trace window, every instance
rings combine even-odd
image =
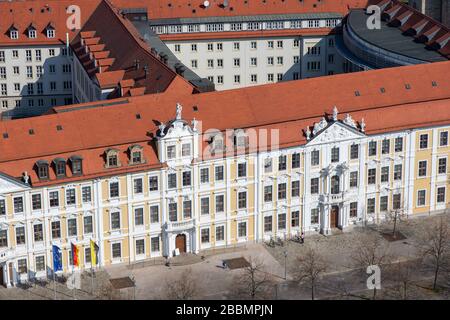
[[[15,232],[16,230],[16,244],[19,245],[24,245],[26,243],[25,232],[25,227],[16,227]]]
[[[375,198],[369,198],[371,199],[367,199],[367,212],[368,214],[372,214],[375,213]]]
[[[0,248],[7,247],[8,247],[8,243],[7,230],[0,230]]]
[[[50,66],[49,64],[49,72],[51,73],[55,73],[56,71],[56,66],[51,64]]]
[[[210,229],[208,228],[204,228],[202,229],[201,230],[201,243],[209,243],[210,241]]]
[[[265,186],[264,189],[264,201],[267,202],[272,202],[272,186]]]
[[[439,146],[447,146],[448,144],[448,131],[443,131],[445,132],[440,132],[440,135]]]
[[[230,27],[231,31],[241,31],[242,29],[242,23],[232,23]]]
[[[386,139],[382,141],[382,154],[389,154],[390,152],[390,140]]]
[[[234,58],[233,63],[235,67],[240,67],[240,59],[238,58]]]
[[[222,166],[216,166],[215,169],[215,181],[223,181],[224,179],[224,167]]]
[[[1,95],[6,96],[8,94],[7,91],[7,85],[4,83],[3,82],[0,86],[0,91]]]
[[[214,68],[214,60],[212,59],[208,59],[207,62],[208,68]]]
[[[286,228],[286,214],[284,213],[280,213],[282,214],[278,214],[278,226],[277,224],[278,230],[285,230]]]
[[[319,222],[319,210],[318,208],[314,208],[312,209],[311,210],[311,224],[318,224]]]
[[[403,139],[402,137],[398,137],[396,138],[395,139],[395,152],[402,152],[403,150]]]
[[[293,62],[294,64],[298,64],[300,61],[300,57],[298,56],[294,56],[293,58]]]
[[[278,186],[278,198],[279,200],[286,199],[286,194],[287,184],[285,183],[279,183]]]
[[[356,171],[354,171],[350,173],[350,187],[353,188],[358,186],[358,172]]]
[[[427,174],[427,161],[425,160],[423,161],[419,161],[418,166],[418,176],[421,177],[425,177]]]
[[[419,145],[420,149],[424,149],[428,148],[428,134],[421,134],[420,137]]]
[[[299,227],[299,220],[300,222],[299,217],[300,219],[299,211],[292,211],[291,214],[291,227],[295,228],[298,227]]]
[[[251,41],[250,45],[251,49],[257,49],[257,42],[255,41]]]
[[[184,173],[183,171],[182,178],[182,182],[183,186],[191,186],[191,171],[185,171]]]
[[[77,234],[77,223],[76,218],[72,218],[67,220],[68,228],[68,236],[76,236]]]
[[[85,260],[85,264],[91,263],[91,251],[90,247],[86,248],[85,247],[84,254]]]
[[[377,153],[377,142],[375,141],[370,141],[369,144],[369,151],[368,149],[369,156],[375,156]]]
[[[92,200],[91,186],[83,186],[82,189],[82,202],[85,203],[90,203]]]
[[[238,42],[234,42],[233,45],[234,50],[240,50],[240,43]]]
[[[239,222],[238,225],[238,238],[242,238],[247,236],[247,223],[245,222]]]
[[[247,192],[245,191],[241,192],[238,192],[238,209],[246,209],[247,207]]]
[[[158,191],[158,176],[152,176],[150,177],[149,178],[149,191]]]
[[[384,212],[388,210],[388,196],[381,196],[380,199],[380,212]]]
[[[177,188],[177,177],[176,173],[169,173],[168,176],[168,187],[169,189],[173,189]]]
[[[92,234],[93,232],[93,221],[92,216],[86,216],[82,218],[84,219],[83,220],[84,234]]]
[[[279,65],[283,65],[283,62],[284,60],[282,56],[278,56],[280,57],[277,57],[277,64]]]
[[[234,83],[236,84],[240,84],[240,75],[234,75]]]
[[[134,190],[134,194],[139,194],[143,193],[143,182],[142,178],[136,178],[138,179],[134,179],[133,184]]]
[[[120,213],[121,212],[112,212],[111,215],[111,229],[113,230],[117,230],[121,228]]]
[[[425,206],[426,202],[426,190],[420,190],[418,191],[417,206]]]
[[[143,208],[135,208],[134,213],[134,218],[135,226],[143,226],[144,224],[144,212]]]
[[[34,240],[35,242],[39,242],[43,241],[43,228],[42,224],[35,224],[33,227],[34,236]]]
[[[23,197],[15,197],[13,200],[14,209],[14,213],[23,213],[24,209],[23,204]]]
[[[252,74],[250,78],[251,82],[253,83],[257,83],[257,75],[256,74]]]
[[[137,239],[135,245],[136,255],[144,255],[145,253],[145,240],[143,239]]]
[[[55,30],[51,28],[48,28],[47,31],[47,37],[50,38],[54,38],[55,36]]]
[[[42,209],[41,194],[33,194],[32,197],[32,210],[38,210]],[[1,211],[0,213],[1,215]]]
[[[224,24],[216,23],[209,23],[211,24],[206,24],[206,32],[219,32],[224,30]]]
[[[182,145],[182,156],[185,157],[189,157],[191,154],[191,144],[187,143],[183,144]]]
[[[20,74],[20,70],[19,66],[14,66],[13,69],[13,73],[14,75],[18,75]],[[16,90],[19,90],[20,88],[20,83],[19,85],[19,89]]]
[[[180,53],[181,52],[181,48],[180,44],[175,44],[175,52]]]
[[[134,150],[136,151],[132,151],[131,156],[131,164],[137,164],[142,163],[142,152],[139,150]]]
[[[196,60],[191,60],[191,67],[195,69],[196,68],[198,67],[198,61]]]
[[[278,170],[281,171],[286,170],[287,168],[287,156],[285,155],[281,155],[280,157],[279,155],[278,164]]]
[[[274,74],[272,73],[268,74],[267,75],[267,81],[270,82],[274,82]]]
[[[358,209],[357,211],[358,207],[357,209],[358,205],[357,202],[354,202],[350,203],[350,217],[353,218],[357,217],[357,213]]]
[[[268,158],[264,160],[264,171],[265,173],[269,173],[272,172],[272,159]]]
[[[0,79],[5,79],[7,78],[6,73],[6,67],[0,67]]]
[[[110,198],[120,197],[119,196],[119,182],[110,182],[109,186],[110,192]]]
[[[150,207],[150,223],[158,223],[159,221],[159,206],[157,205],[153,205],[151,206]]]
[[[257,65],[257,59],[256,57],[252,57],[251,59],[250,57],[250,65],[254,67],[258,66]]]
[[[201,183],[208,183],[209,181],[209,168],[201,168],[200,171],[200,179]]]
[[[444,187],[438,187],[437,190],[437,203],[445,203],[445,194],[446,188]]]
[[[6,213],[6,204],[4,199],[0,199],[0,216],[3,215],[7,214]]]
[[[300,195],[300,181],[292,181],[291,186],[291,196],[294,197],[299,197]]]
[[[28,271],[27,266],[27,259],[20,259],[17,261],[18,265],[18,273],[21,274],[27,274]]]
[[[224,212],[224,195],[216,195],[215,200],[215,212],[218,213]]]
[[[331,150],[331,162],[339,162],[339,148],[337,147],[333,147]]]
[[[264,219],[264,232],[272,232],[272,216],[265,216]]]
[[[340,191],[340,180],[339,176],[335,175],[336,176],[331,177],[331,193],[334,194],[338,194]]]
[[[224,241],[224,231],[225,227],[222,225],[220,226],[216,226],[216,242],[219,241]]]
[[[31,62],[32,60],[32,51],[30,50],[26,50],[26,60],[27,62]]]
[[[159,252],[160,250],[160,242],[159,237],[152,237],[151,240],[151,251],[154,252]]]
[[[112,246],[112,258],[115,259],[120,259],[121,257],[121,243],[113,243]]]
[[[268,57],[267,60],[267,64],[270,65],[274,65],[274,57]]]
[[[381,180],[382,184],[384,182],[389,182],[389,168],[387,165],[386,167],[382,167],[381,170]]]
[[[220,76],[217,76],[217,84],[223,84],[224,82],[224,78],[221,74]]]
[[[209,215],[210,211],[210,201],[209,197],[202,197],[200,203],[201,201],[201,214],[204,215]]]
[[[315,150],[311,152],[311,166],[315,166],[319,165],[320,157],[319,150]]]
[[[393,209],[396,210],[401,208],[401,194],[394,194],[393,197]]]
[[[217,59],[217,67],[219,68],[223,68],[224,64],[223,63],[223,59]]]
[[[0,53],[0,62],[5,62],[5,51],[1,50]]]
[[[401,180],[402,178],[402,164],[396,164],[394,167],[394,180]]]
[[[438,174],[446,174],[447,170],[447,158],[439,158],[438,163]]]
[[[16,30],[10,30],[10,38],[13,39],[18,39],[18,31]]]
[[[71,189],[66,189],[66,204],[69,205],[75,205],[76,203],[76,198],[75,189],[73,188],[69,188]]]
[[[312,178],[311,181],[311,194],[318,194],[319,192],[319,178]]]
[[[169,203],[169,221],[174,222],[178,220],[177,207],[177,203]]]
[[[239,163],[238,166],[238,177],[246,177],[247,173],[247,164],[245,163]]]
[[[51,224],[52,235],[52,239],[57,239],[61,238],[61,232],[60,221],[53,221]]]
[[[59,205],[59,192],[57,191],[52,191],[50,192],[49,193],[50,207],[58,207]]]
[[[370,169],[368,169],[368,184],[375,184],[376,182],[376,169],[374,168]]]

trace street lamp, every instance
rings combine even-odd
[[[287,258],[288,254],[286,249],[284,252],[285,262],[285,272],[284,279],[287,280]]]

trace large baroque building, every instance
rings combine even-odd
[[[333,228],[348,229],[354,225],[382,221],[388,212],[399,210],[409,216],[450,211],[449,133],[450,129],[450,62],[435,63],[323,77],[224,91],[195,94],[176,94],[172,92],[116,99],[107,105],[88,103],[54,108],[52,114],[31,118],[0,122],[0,278],[6,287],[36,277],[45,277],[47,270],[52,268],[52,244],[62,247],[63,272],[71,272],[71,242],[81,248],[79,269],[90,268],[90,239],[99,245],[99,266],[137,261],[173,255],[177,252],[194,252],[293,235],[300,232],[329,234]]]

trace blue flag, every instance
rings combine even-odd
[[[52,246],[53,256],[53,264],[54,272],[61,271],[62,271],[62,262],[61,249],[55,245]]]

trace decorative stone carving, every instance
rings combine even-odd
[[[336,106],[334,106],[333,111],[333,121],[337,121],[338,119],[338,110]]]
[[[346,117],[344,118],[343,123],[354,128],[357,128],[356,122],[353,120],[350,114],[346,114]]]
[[[365,128],[366,126],[364,118],[362,118],[361,125],[361,131],[364,132],[365,132]]]
[[[307,141],[309,141],[311,137],[311,132],[309,127],[308,125],[305,132]]]
[[[165,134],[164,131],[166,127],[167,126],[163,123],[161,123],[158,127],[160,131],[160,135],[162,138]]]
[[[181,120],[182,118],[182,105],[179,103],[177,103],[176,108],[176,120]]]
[[[191,123],[192,125],[192,129],[195,133],[198,129],[197,128],[198,122],[195,118],[194,118]]]
[[[320,131],[326,128],[328,124],[327,119],[326,121],[325,117],[322,117],[321,121],[320,122],[315,124],[313,130],[313,135],[315,135]]]
[[[23,174],[23,180],[25,184],[29,184],[29,180],[30,178],[26,170]]]

